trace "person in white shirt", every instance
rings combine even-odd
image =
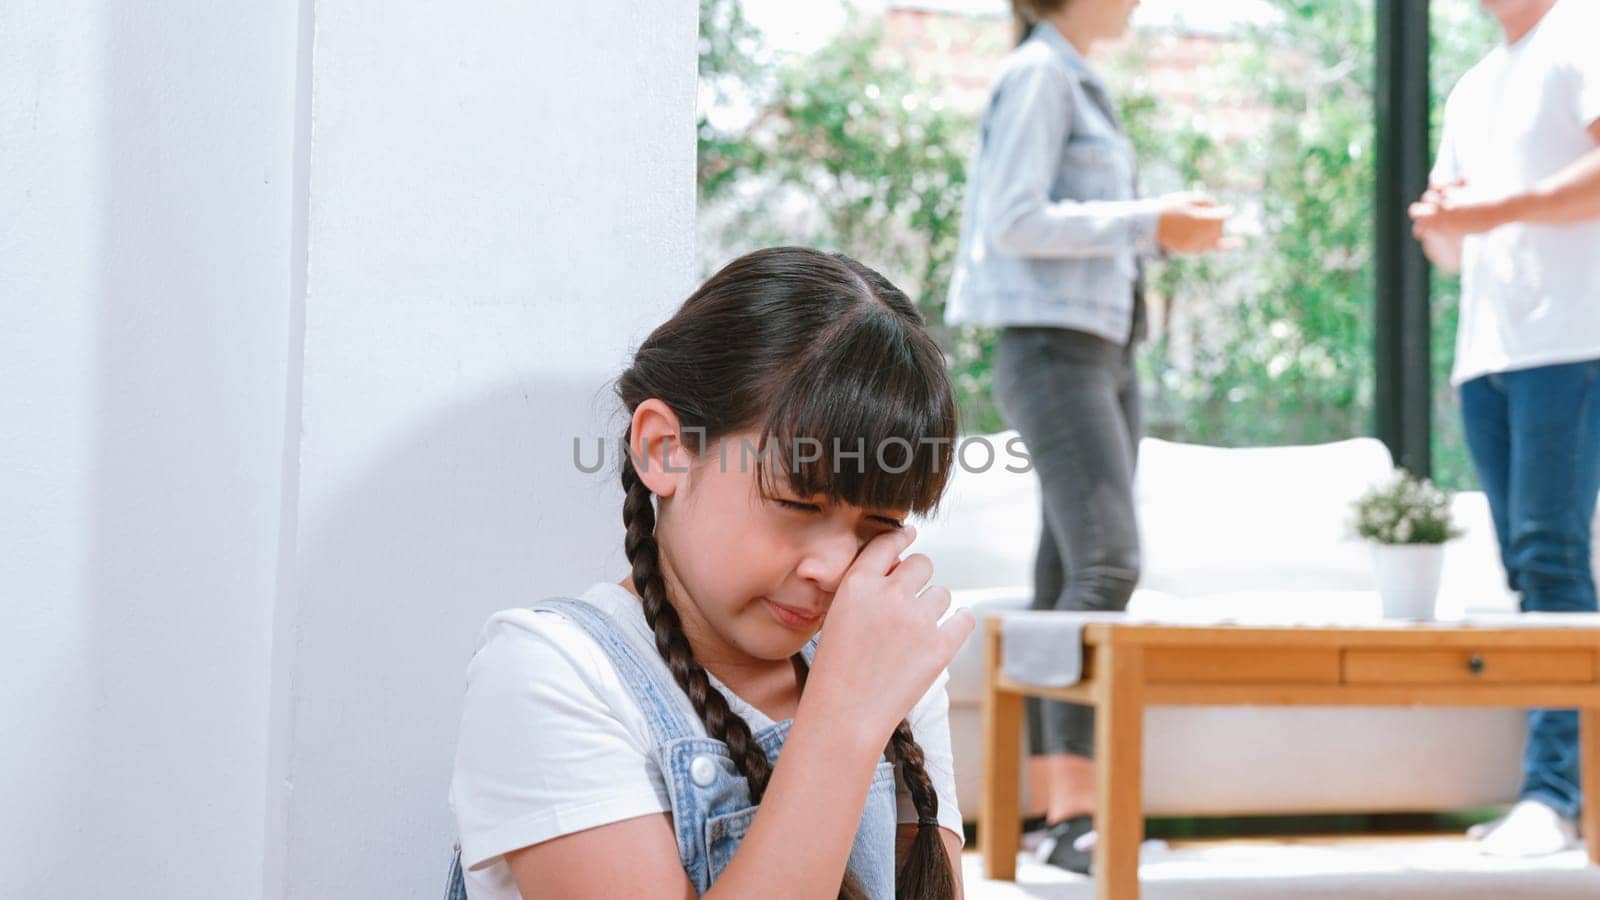
[[[1448,97],[1440,146],[1427,191],[1410,208],[1415,234],[1436,266],[1462,274],[1460,312],[1451,382],[1458,391],[1469,452],[1489,502],[1510,587],[1520,593],[1523,610],[1573,612],[1597,609],[1589,543],[1600,476],[1600,3],[1593,0],[1482,0],[1504,30],[1505,40],[1461,78]],[[1581,803],[1577,718],[1572,710],[1531,710],[1519,801],[1505,817],[1470,831],[1489,854],[1539,856],[1573,846]]]

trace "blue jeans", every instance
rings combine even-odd
[[[1489,504],[1510,589],[1520,592],[1523,611],[1576,612],[1596,611],[1596,591],[1591,566],[1591,529],[1600,477],[1600,359],[1491,374],[1466,382],[1459,388],[1465,435],[1473,462]],[[1530,710],[1520,798],[1541,800],[1570,818],[1576,816],[1582,803],[1578,762],[1578,721],[1574,710]]]

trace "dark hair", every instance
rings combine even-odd
[[[673,317],[649,334],[616,384],[618,394],[629,415],[646,399],[659,398],[679,417],[682,444],[699,457],[711,441],[759,427],[757,481],[763,498],[779,476],[800,497],[822,496],[859,507],[905,509],[924,515],[936,510],[953,462],[957,412],[943,357],[914,304],[883,276],[847,256],[798,247],[779,247],[752,252],[727,264],[691,295]],[[662,575],[651,492],[637,475],[630,450],[631,423],[623,439],[621,478],[624,493],[625,551],[659,652],[712,737],[725,742],[755,804],[760,802],[773,768],[743,718],[733,711],[694,657]],[[934,823],[939,802],[908,721],[899,723],[886,750],[910,792],[921,821],[906,863],[897,874],[897,897],[940,900],[954,896],[951,862]],[[819,460],[788,454],[798,438],[817,441],[824,450]],[[897,440],[910,448],[892,461],[897,470],[886,470],[876,449]],[[869,448],[850,465],[838,465],[836,439],[848,450]],[[840,898],[861,897],[860,889],[847,875]],[[798,652],[792,659],[803,691],[807,664]],[[781,473],[766,467],[773,441]]]
[[[1012,8],[1016,43],[1019,45],[1023,43],[1036,25],[1045,18],[1058,12],[1068,6],[1072,0],[1012,0]]]

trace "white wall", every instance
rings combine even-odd
[[[259,897],[263,850],[267,709],[288,370],[296,2],[127,4],[106,0],[6,0],[0,7],[0,399],[0,843],[0,893],[8,897]]]
[[[446,799],[465,668],[478,628],[490,612],[623,574],[620,488],[571,465],[573,435],[618,432],[601,385],[620,371],[624,354],[692,290],[696,9],[692,3],[504,3],[468,10],[453,4],[317,0],[312,73],[312,139],[297,553],[293,576],[298,607],[285,621],[278,685],[286,717],[273,732],[293,736],[280,766],[287,797],[283,898],[434,897],[442,893],[452,834]]]
[[[139,4],[100,0],[7,0],[0,12],[0,574],[0,883],[6,896],[218,898],[437,897],[452,839],[446,796],[463,675],[477,629],[491,611],[622,574],[619,488],[572,468],[572,436],[620,433],[605,386],[634,344],[692,289],[695,15],[693,4],[438,4],[345,0]]]

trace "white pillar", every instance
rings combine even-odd
[[[485,5],[316,0],[311,68],[311,135],[298,508],[290,606],[280,610],[273,733],[283,739],[272,762],[285,853],[268,865],[285,898],[432,896],[442,890],[452,834],[446,799],[465,670],[479,626],[490,612],[622,575],[620,487],[573,467],[571,438],[621,432],[606,388],[631,348],[693,289],[696,9],[692,4],[501,3]]]
[[[289,366],[297,2],[291,1],[130,3],[109,0],[8,0],[0,5],[0,407],[0,816],[0,895],[23,897],[261,897],[270,661],[278,561]]]
[[[620,488],[572,467],[572,436],[620,433],[605,386],[634,345],[693,288],[695,7],[685,3],[430,3],[369,0],[125,3],[114,0],[7,0],[0,10],[0,524],[0,882],[6,895],[213,898],[435,897],[442,886],[452,828],[445,800],[465,667],[479,626],[490,612],[621,575]]]

